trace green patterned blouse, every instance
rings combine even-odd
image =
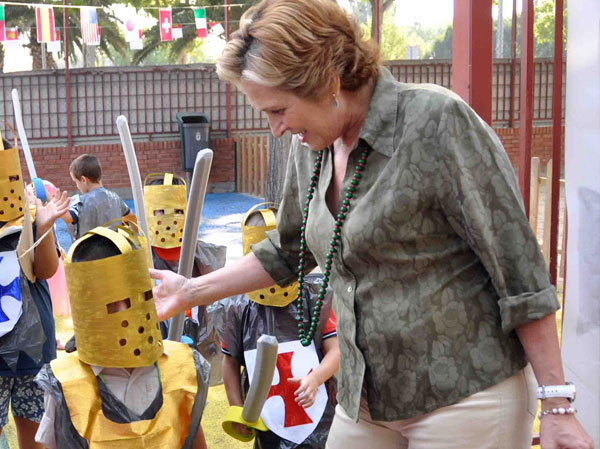
[[[331,276],[341,355],[338,401],[351,418],[358,419],[360,399],[364,386],[372,419],[390,421],[413,417],[456,402],[508,378],[526,365],[525,355],[514,328],[549,314],[560,307],[541,253],[525,215],[513,169],[498,137],[457,94],[437,86],[399,83],[382,67],[357,146],[368,145],[372,150],[341,233],[341,242],[333,261]],[[302,212],[316,154],[294,138],[289,159],[277,229],[252,249],[265,268],[281,286],[295,279]],[[325,148],[320,179],[309,209],[306,237],[310,252],[305,267],[324,266],[335,221],[326,204],[325,194],[332,179],[332,152]],[[351,152],[342,189],[346,189],[352,177],[359,151]]]

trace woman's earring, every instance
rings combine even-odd
[[[339,107],[339,103],[336,94],[333,94],[333,98],[332,105],[334,109],[337,109]]]

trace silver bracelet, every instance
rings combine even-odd
[[[552,414],[553,415],[573,415],[577,413],[576,409],[572,407],[566,408],[560,407],[558,408],[554,408],[545,410],[540,412],[538,416],[539,420],[540,419],[544,416]]]

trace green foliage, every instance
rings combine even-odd
[[[554,0],[538,0],[535,6],[534,32],[536,49],[535,50],[536,56],[553,57],[554,47],[554,39],[555,25],[554,14],[555,4]],[[566,50],[567,43],[567,1],[565,0],[564,5],[563,30],[563,45]]]

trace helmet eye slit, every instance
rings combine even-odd
[[[20,178],[18,174],[10,176],[9,177],[9,182],[19,181],[19,177]]]
[[[108,314],[113,314],[131,308],[131,303],[130,298],[125,298],[125,299],[113,302],[106,305],[107,310]]]

